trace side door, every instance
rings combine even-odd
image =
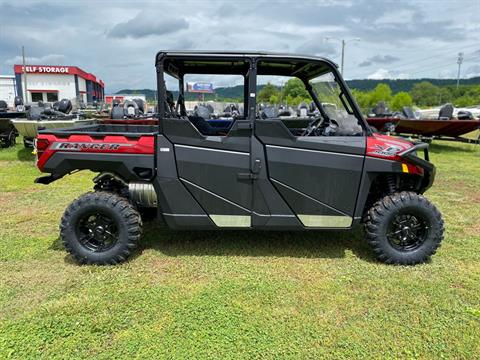
[[[225,227],[242,228],[251,226],[252,188],[252,182],[249,177],[250,169],[250,148],[251,132],[249,120],[235,120],[228,134],[221,136],[204,136],[188,119],[164,119],[164,134],[173,144],[178,176],[182,183],[217,227]]]
[[[312,114],[305,116],[300,115],[287,118],[258,118],[255,122],[254,136],[262,143],[268,179],[299,222],[299,226],[321,228],[348,228],[352,225],[363,169],[366,144],[366,138],[361,119],[354,112],[346,94],[345,85],[337,81],[333,72],[324,72],[306,82],[310,95],[321,103],[321,107]],[[265,196],[270,214],[278,213],[273,205],[268,204],[270,196]],[[257,208],[256,201],[254,208],[255,213],[261,204]],[[253,158],[258,155],[254,151]],[[287,213],[284,209],[281,214]]]
[[[262,144],[266,161],[268,178],[283,199],[304,227],[329,228],[349,228],[352,224],[363,167],[366,141],[365,136],[335,136],[327,137],[323,136],[301,137],[295,137],[280,119],[271,119],[267,120],[257,120],[255,127],[255,134]]]

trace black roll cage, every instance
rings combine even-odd
[[[301,55],[266,53],[209,52],[197,51],[159,51],[156,57],[158,117],[159,121],[159,133],[163,134],[163,120],[166,116],[166,89],[164,72],[178,79],[179,83],[179,98],[182,102],[180,106],[181,112],[185,112],[184,97],[184,74],[193,74],[240,75],[244,77],[244,118],[254,123],[256,116],[256,95],[257,75],[280,75],[296,77],[300,79],[320,112],[322,117],[328,119],[328,117],[309,80],[323,73],[318,73],[308,77],[301,74],[302,69],[314,64],[323,65],[325,69],[332,72],[341,89],[340,98],[348,112],[348,105],[367,135],[371,135],[371,130],[362,114],[347,85],[338,70],[337,64],[325,58]],[[258,63],[267,61],[276,62],[297,62],[307,64],[290,74],[282,74],[273,69],[272,73],[258,74]],[[170,62],[165,70],[165,64],[167,60],[188,61],[192,63],[198,62],[198,66],[191,69],[181,69]],[[242,69],[241,67],[235,68],[233,64],[242,62],[249,66]],[[223,66],[216,67],[208,63],[223,63]],[[231,62],[232,66],[225,66],[225,62]],[[243,74],[238,70],[243,70]]]

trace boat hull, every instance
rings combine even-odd
[[[27,138],[33,138],[37,137],[39,129],[52,129],[61,128],[76,127],[86,125],[91,125],[96,123],[98,121],[95,119],[83,119],[61,120],[38,120],[16,119],[10,120],[17,130],[20,135]]]
[[[409,119],[383,118],[367,118],[368,123],[380,130],[388,123],[394,124],[396,133],[421,135],[424,136],[437,136],[458,137],[476,130],[480,128],[480,120],[433,120],[423,119],[419,120]]]

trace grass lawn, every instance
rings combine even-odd
[[[183,359],[276,358],[448,358],[465,359],[480,358],[480,146],[437,141],[431,147],[431,159],[438,166],[436,183],[425,195],[438,205],[446,221],[446,235],[442,246],[430,263],[413,267],[387,266],[374,261],[360,229],[351,233],[175,232],[149,223],[138,254],[125,264],[113,267],[77,266],[64,251],[58,237],[59,220],[65,207],[77,196],[91,189],[92,173],[81,172],[46,186],[33,184],[33,179],[39,174],[28,151],[21,146],[0,151],[0,359],[57,358],[179,358]]]

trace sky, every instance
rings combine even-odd
[[[344,77],[348,79],[417,78],[457,78],[457,54],[463,51],[461,78],[480,76],[480,0],[424,1],[353,0],[347,1],[251,1],[247,0],[225,1],[218,0],[176,1],[91,1],[6,1],[0,0],[0,74],[13,74],[13,64],[21,62],[21,46],[25,46],[28,64],[78,66],[105,81],[107,93],[126,88],[132,89],[155,88],[155,54],[160,50],[250,50],[295,53],[323,56],[340,63],[342,38],[346,40]]]

